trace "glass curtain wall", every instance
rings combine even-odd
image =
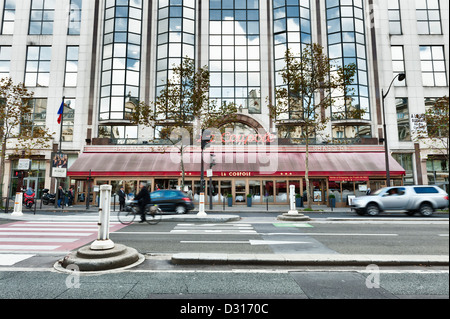
[[[369,86],[368,79],[368,70],[366,46],[365,24],[363,2],[362,0],[326,0],[328,40],[328,48],[329,56],[335,65],[342,66],[352,64],[358,65],[354,83],[352,96],[334,96],[336,102],[331,106],[332,120],[351,120],[347,112],[350,103],[347,99],[351,99],[351,107],[365,111],[362,120],[370,120]]]
[[[306,45],[312,43],[311,28],[311,9],[309,0],[273,0],[273,10],[274,50],[275,84],[277,89],[282,88],[286,86],[282,78],[282,70],[286,67],[285,60],[285,55],[288,48],[296,58],[301,58],[302,52]],[[295,127],[284,132],[279,132],[286,138],[290,138],[291,142],[296,143],[303,143],[301,127]],[[303,116],[300,106],[301,103],[295,103],[295,105],[290,105],[289,114],[284,115],[283,118],[297,119]]]
[[[102,77],[101,84],[100,121],[119,120],[128,120],[133,110],[132,104],[139,101],[140,92],[141,48],[142,18],[142,0],[107,0],[105,3],[103,45]]]
[[[310,1],[290,0],[274,0],[273,3],[274,28],[275,60],[275,75],[276,86],[279,87],[285,86],[281,77],[281,72],[285,67],[285,54],[288,48],[296,57],[301,58],[301,53],[306,44],[311,44],[311,22]]]
[[[234,103],[240,110],[247,109],[250,114],[261,114],[261,91],[260,36],[260,19],[259,0],[210,0],[210,37],[209,41],[210,49],[209,55],[211,76],[211,82],[210,97],[220,105],[224,103]]]
[[[160,93],[166,86],[169,78],[172,79],[173,68],[182,64],[183,59],[195,60],[195,20],[196,16],[194,0],[159,0],[158,5],[158,38],[157,61],[157,68],[156,93],[158,97]]]

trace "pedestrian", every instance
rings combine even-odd
[[[69,207],[73,207],[74,196],[74,192],[73,187],[70,187],[68,193],[67,192],[68,200],[68,205]]]
[[[141,215],[141,219],[140,223],[142,223],[146,221],[146,206],[150,204],[151,203],[150,194],[147,188],[145,183],[141,182],[140,185],[140,189],[141,189],[139,193],[135,198],[138,202],[138,203],[140,210]]]
[[[61,208],[61,204],[63,204],[64,206],[65,200],[65,195],[66,195],[64,190],[61,185],[60,187],[59,185],[58,190],[58,200],[57,204],[58,208]]]
[[[119,195],[119,202],[120,206],[119,210],[122,211],[123,211],[125,207],[126,196],[123,185],[117,193],[118,197]]]

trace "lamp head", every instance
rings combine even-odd
[[[402,73],[398,75],[398,80],[401,82],[405,80],[406,78],[406,74]]]

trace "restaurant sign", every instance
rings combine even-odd
[[[341,176],[335,177],[337,176],[333,176],[329,177],[329,179],[330,182],[356,182],[363,181],[361,182],[368,181],[369,181],[369,177],[365,176]]]

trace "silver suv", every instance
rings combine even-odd
[[[359,215],[377,216],[380,212],[389,211],[404,211],[411,216],[419,212],[422,216],[431,217],[436,209],[443,209],[449,207],[449,198],[447,192],[436,186],[403,186],[401,187],[390,187],[381,189],[369,196],[358,197],[353,200],[352,207]]]

